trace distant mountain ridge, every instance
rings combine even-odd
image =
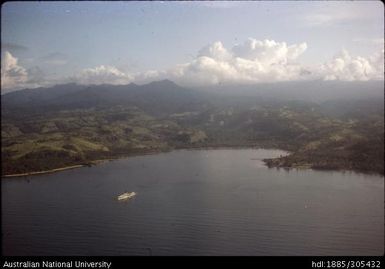
[[[183,87],[178,85],[172,81],[167,80],[154,81],[147,84],[140,85],[133,83],[125,85],[111,85],[107,84],[97,85],[81,85],[72,83],[57,85],[47,88],[26,89],[8,93],[1,96],[2,112],[6,115],[18,114],[20,110],[24,113],[38,113],[63,110],[82,109],[97,107],[109,107],[117,105],[128,105],[137,107],[147,113],[158,116],[189,111],[201,111],[211,105],[249,105],[291,101],[302,101],[323,104],[343,100],[350,107],[354,107],[357,100],[370,100],[369,104],[373,102],[382,102],[384,98],[384,83],[380,81],[346,82],[340,81],[303,81],[270,83],[247,85],[220,85],[194,89]],[[333,111],[338,110],[338,106],[333,106]],[[329,110],[327,104],[324,109]]]
[[[83,109],[98,106],[127,105],[137,106],[149,113],[169,113],[184,110],[188,107],[199,106],[199,103],[203,101],[202,94],[194,90],[182,87],[169,80],[161,80],[142,85],[138,85],[133,83],[126,85],[110,85],[106,84],[98,85],[80,85],[73,83],[58,85],[48,88],[27,89],[9,93],[2,96],[2,108],[6,109],[36,109],[40,110],[77,109],[75,108]]]
[[[114,94],[120,95],[127,91],[141,91],[141,93],[154,93],[151,91],[165,91],[164,94],[171,93],[180,93],[174,90],[182,90],[182,92],[192,91],[196,94],[209,93],[209,95],[221,94],[227,96],[246,96],[276,98],[301,100],[321,102],[332,99],[359,98],[384,97],[384,81],[325,81],[321,80],[307,81],[293,81],[269,83],[247,84],[216,85],[194,88],[185,87],[178,85],[170,80],[166,79],[164,80],[154,81],[147,84],[140,85],[133,83],[125,85],[113,85],[109,84],[91,85],[82,85],[74,83],[60,84],[50,87],[29,89],[25,89],[6,93],[1,96],[4,101],[14,104],[31,103],[38,101],[45,101],[88,89],[89,94],[99,89],[115,90]]]

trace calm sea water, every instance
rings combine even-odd
[[[276,150],[227,149],[223,150],[183,150],[153,155],[141,156],[109,162],[96,166],[70,170],[55,174],[21,178],[2,179],[2,246],[4,255],[317,255],[382,255],[384,251],[384,178],[353,173],[267,169],[261,162],[262,158],[277,156],[284,153]],[[117,196],[126,191],[136,191],[138,196],[126,202],[117,201]]]

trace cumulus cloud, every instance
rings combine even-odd
[[[303,69],[296,61],[299,56],[307,49],[307,43],[288,45],[284,42],[277,42],[273,40],[264,40],[262,41],[250,38],[242,44],[236,45],[230,50],[226,49],[221,42],[217,41],[212,44],[201,49],[195,59],[188,63],[182,64],[170,69],[167,73],[171,79],[174,79],[182,83],[200,84],[235,83],[243,83],[266,82],[302,79],[304,75]]]
[[[43,71],[37,66],[26,68],[20,65],[17,58],[12,55],[9,51],[3,52],[1,63],[1,93],[6,93],[15,90],[26,88],[33,88],[45,86],[49,86],[55,84],[54,82],[47,79]]]
[[[227,61],[231,59],[232,57],[231,53],[227,51],[226,47],[225,49],[221,42],[217,41],[210,45],[208,45],[202,48],[198,53],[198,57],[208,57],[221,61]]]
[[[230,49],[226,49],[221,42],[216,42],[201,49],[198,53],[197,57],[188,63],[178,65],[167,71],[166,76],[182,84],[191,85],[201,85],[225,83],[251,83],[317,79],[332,80],[355,81],[380,80],[384,80],[384,50],[378,52],[370,57],[352,56],[345,50],[338,54],[329,62],[322,64],[315,64],[311,66],[306,66],[299,64],[298,59],[307,49],[307,43],[293,44],[289,45],[284,42],[279,42],[272,40],[258,40],[250,38],[242,44],[235,45]]]
[[[12,55],[9,51],[6,51],[3,56],[3,58],[1,64],[1,86],[3,90],[7,90],[12,88],[16,88],[21,86],[25,84],[28,80],[28,74],[26,69],[18,64],[18,59]]]
[[[358,56],[352,56],[345,50],[337,55],[329,62],[320,66],[319,71],[325,80],[335,80],[356,81],[377,80],[384,79],[384,50],[373,55],[367,58],[362,57]]]
[[[164,70],[152,70],[134,73],[125,72],[113,66],[104,65],[83,69],[75,75],[61,79],[45,78],[43,72],[37,67],[26,69],[18,63],[18,59],[6,51],[2,60],[1,76],[3,89],[17,89],[31,87],[46,86],[52,84],[71,82],[82,84],[128,84],[132,82],[141,83],[147,83],[155,80],[170,79],[182,85],[189,86],[200,86],[220,84],[250,84],[262,82],[269,82],[318,79],[331,80],[361,81],[370,80],[384,80],[384,49],[369,57],[353,56],[344,50],[328,62],[321,64],[316,63],[311,66],[305,66],[299,63],[299,58],[307,49],[307,43],[289,44],[272,40],[258,40],[251,38],[242,43],[235,45],[228,50],[220,41],[215,42],[206,46],[199,50],[195,58],[186,63],[178,64],[171,68]],[[49,59],[58,59],[60,55],[55,54]]]
[[[245,59],[262,62],[264,64],[286,64],[291,61],[296,59],[300,55],[307,49],[307,43],[296,44],[289,46],[284,42],[277,42],[273,40],[266,40],[262,41],[250,38],[243,44],[234,46],[232,49],[236,57],[240,57]]]
[[[85,69],[74,80],[83,84],[126,84],[131,82],[146,83],[154,80],[169,79],[186,86],[197,86],[238,83],[243,84],[249,84],[261,82],[268,82],[302,80],[320,79],[329,80],[360,80],[383,79],[383,51],[367,58],[357,56],[353,57],[346,50],[336,56],[328,63],[309,66],[303,66],[297,60],[307,49],[307,43],[291,44],[289,45],[285,42],[279,42],[272,40],[258,40],[251,38],[241,44],[237,44],[228,50],[219,40],[200,49],[195,58],[189,62],[177,65],[167,70],[153,70],[135,73],[126,73],[112,66],[103,66]]]
[[[115,67],[111,66],[100,65],[94,68],[90,68],[84,69],[77,75],[72,79],[81,84],[111,84],[116,85],[123,84],[127,84],[133,81],[134,78],[132,74],[125,73],[121,71]]]
[[[165,79],[169,77],[166,71],[148,70],[150,71],[141,72],[133,74],[131,75],[134,77],[134,81],[142,84],[152,82],[152,81]]]

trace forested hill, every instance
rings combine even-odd
[[[278,148],[289,150],[293,153],[286,157],[265,161],[270,167],[305,168],[343,170],[351,170],[369,173],[384,174],[384,92],[383,85],[378,82],[306,82],[226,86],[204,89],[191,89],[180,86],[169,80],[162,80],[143,85],[93,85],[89,86],[73,84],[58,85],[48,88],[27,89],[2,95],[2,175],[40,171],[78,164],[88,164],[95,160],[182,148],[217,146],[248,146]]]

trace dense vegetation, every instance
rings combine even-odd
[[[293,153],[284,157],[265,160],[269,167],[307,168],[340,170],[344,169],[370,173],[384,174],[384,120],[383,89],[380,89],[378,96],[364,95],[359,98],[337,98],[314,101],[296,96],[284,97],[245,93],[239,94],[221,94],[214,91],[210,93],[182,88],[169,81],[160,81],[141,86],[133,84],[122,86],[103,85],[99,86],[82,86],[73,84],[61,85],[46,89],[25,90],[7,94],[2,96],[2,175],[14,174],[45,170],[78,164],[91,164],[92,161],[136,154],[171,150],[177,148],[231,146],[250,146],[285,149]]]

